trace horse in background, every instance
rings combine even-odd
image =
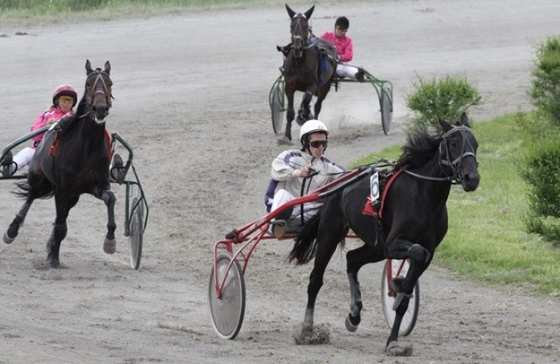
[[[338,244],[343,242],[350,229],[365,243],[362,247],[346,253],[351,302],[351,309],[346,321],[348,330],[355,331],[361,319],[362,302],[357,273],[363,265],[388,259],[409,259],[410,267],[406,276],[393,279],[389,287],[397,293],[394,306],[396,314],[386,346],[387,355],[405,356],[412,354],[412,347],[401,345],[398,340],[400,326],[417,281],[431,263],[435,250],[445,236],[448,228],[448,216],[446,206],[452,183],[460,183],[465,192],[477,190],[480,179],[476,157],[478,145],[466,117],[463,113],[460,123],[454,125],[440,120],[442,131],[434,136],[425,129],[420,129],[410,134],[393,171],[387,172],[378,211],[369,215],[363,213],[366,202],[371,193],[370,179],[364,179],[326,198],[316,218],[309,220],[297,238],[288,260],[304,265],[315,257],[308,287],[308,299],[300,341],[304,342],[313,336],[314,307],[318,293],[323,284],[323,277],[327,266]]]
[[[294,101],[294,92],[299,91],[304,93],[296,120],[301,127],[307,120],[318,118],[322,104],[330,89],[331,84],[336,73],[336,48],[328,42],[319,38],[310,39],[310,33],[309,20],[314,10],[314,5],[304,13],[297,13],[286,4],[286,9],[290,18],[291,43],[286,48],[285,59],[282,73],[285,81],[285,92],[288,102],[286,117],[287,122],[284,137],[277,141],[282,144],[291,144],[292,136],[291,132],[292,122],[295,118]],[[314,115],[309,108],[313,95],[317,98],[314,107]]]
[[[4,242],[8,244],[14,241],[34,200],[38,198],[49,198],[54,196],[56,208],[56,216],[53,229],[47,244],[48,261],[52,269],[60,266],[59,253],[61,243],[67,234],[67,219],[69,212],[78,202],[80,195],[88,193],[104,201],[107,207],[108,216],[107,231],[104,243],[104,252],[111,254],[116,251],[114,207],[116,199],[110,188],[109,175],[109,168],[111,156],[111,144],[105,125],[105,119],[112,105],[112,81],[110,77],[111,66],[108,60],[103,68],[92,69],[90,61],[86,60],[86,77],[84,94],[79,102],[76,113],[59,121],[47,132],[37,148],[29,167],[27,180],[18,184],[19,190],[18,194],[25,198],[25,202],[10,225],[3,238]]]

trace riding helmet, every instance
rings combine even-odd
[[[304,123],[300,130],[300,140],[303,146],[307,143],[303,140],[305,139],[307,135],[317,132],[322,132],[326,134],[328,137],[328,130],[325,124],[322,122],[318,120],[312,119],[314,120],[308,120],[308,121]]]
[[[57,100],[59,96],[69,96],[73,97],[74,101],[72,107],[76,106],[77,100],[77,92],[75,88],[72,85],[68,84],[63,84],[56,87],[56,88],[53,94],[53,105],[57,105]]]
[[[339,27],[344,29],[348,29],[349,27],[349,19],[344,16],[337,18],[336,22],[335,23],[335,27]]]

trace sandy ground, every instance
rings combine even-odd
[[[413,358],[388,358],[383,349],[389,332],[382,313],[379,294],[380,265],[365,266],[361,275],[364,304],[363,323],[353,335],[343,327],[349,299],[343,252],[335,254],[317,303],[316,322],[330,328],[331,343],[318,346],[295,346],[293,339],[303,317],[310,266],[294,267],[284,263],[290,242],[263,242],[254,253],[246,273],[247,307],[243,326],[236,340],[219,340],[212,327],[207,310],[208,277],[212,264],[212,245],[228,231],[261,216],[270,160],[281,151],[272,132],[268,103],[268,90],[277,76],[281,58],[274,46],[289,41],[288,18],[283,7],[229,11],[211,11],[142,19],[16,28],[0,28],[2,120],[1,146],[26,133],[34,118],[48,105],[50,93],[58,83],[69,82],[83,88],[86,58],[100,68],[107,59],[111,62],[115,98],[107,126],[134,146],[135,164],[149,200],[150,214],[141,269],[135,272],[128,265],[127,239],[122,235],[124,191],[116,185],[119,248],[112,257],[102,252],[106,209],[101,201],[85,195],[71,212],[68,236],[61,248],[62,269],[53,271],[45,269],[45,246],[54,218],[54,201],[36,201],[18,238],[11,246],[0,244],[0,363],[400,363],[560,363],[558,297],[527,297],[513,288],[497,289],[462,281],[449,272],[432,266],[422,277],[422,295],[419,320],[412,334],[401,340],[414,345]],[[342,165],[403,140],[402,127],[409,117],[403,102],[417,76],[430,77],[447,74],[464,75],[479,89],[486,103],[470,112],[476,122],[530,107],[525,95],[536,44],[557,32],[560,6],[557,0],[472,0],[421,0],[317,5],[312,23],[316,33],[331,29],[335,16],[348,15],[355,44],[355,62],[378,77],[392,81],[395,89],[395,127],[390,137],[382,134],[376,96],[371,85],[347,84],[327,97],[321,117],[333,132],[328,154]],[[22,203],[12,195],[14,181],[1,181],[0,225],[5,229]]]

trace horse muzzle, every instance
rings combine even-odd
[[[467,171],[462,172],[460,181],[463,188],[465,192],[470,192],[474,191],[478,188],[480,181],[480,176],[476,167],[476,166],[472,168],[468,168]]]
[[[105,106],[97,105],[93,108],[92,112],[95,117],[95,121],[99,124],[104,123],[106,117],[109,113],[109,108]]]

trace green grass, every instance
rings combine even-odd
[[[523,133],[516,124],[515,116],[504,116],[491,121],[472,125],[479,144],[477,155],[481,180],[479,188],[475,192],[465,193],[459,185],[453,186],[448,200],[449,222],[449,232],[435,253],[434,264],[450,269],[469,279],[502,286],[506,285],[510,289],[556,296],[560,296],[560,249],[555,248],[535,235],[525,233],[523,218],[527,211],[526,186],[516,170],[515,162],[522,150]],[[363,159],[356,164],[365,164],[373,161],[380,156],[394,158],[400,154],[400,147],[394,147]]]
[[[285,2],[280,0],[0,0],[0,24],[4,26],[16,26],[102,20],[107,20],[127,18],[146,17],[163,14],[176,14],[191,11],[203,11],[217,9],[237,9],[264,6],[274,6],[283,7]],[[291,0],[290,6],[298,6],[309,5],[304,0]],[[318,1],[318,3],[330,3],[327,1]]]

